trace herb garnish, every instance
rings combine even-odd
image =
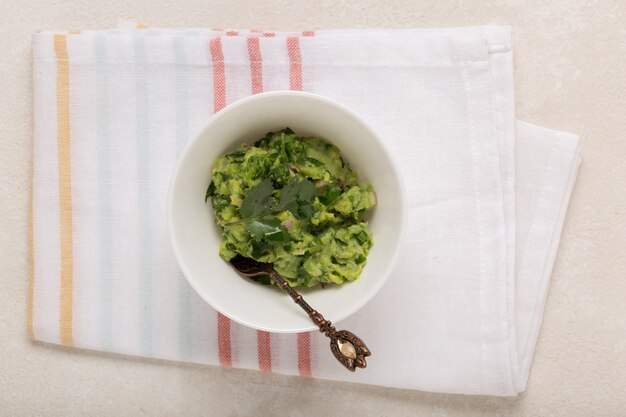
[[[292,179],[281,189],[279,202],[274,196],[275,190],[270,179],[266,179],[251,188],[245,194],[240,211],[241,217],[246,220],[246,229],[255,241],[259,242],[262,240],[283,242],[289,239],[286,229],[281,225],[280,221],[273,213],[284,211],[289,211],[298,219],[303,219],[313,215],[312,203],[315,197],[315,186],[308,180]]]

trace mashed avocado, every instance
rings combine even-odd
[[[215,209],[215,221],[222,229],[223,240],[220,249],[220,256],[227,261],[238,254],[263,262],[272,263],[277,272],[293,286],[311,287],[321,283],[342,283],[355,280],[359,277],[372,244],[372,235],[361,215],[377,203],[371,185],[358,182],[357,176],[342,159],[338,148],[320,138],[298,136],[290,128],[269,133],[252,146],[244,145],[218,159],[214,165],[206,199],[211,198]]]

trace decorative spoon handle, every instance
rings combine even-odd
[[[281,289],[288,293],[294,301],[297,304],[306,312],[312,320],[319,328],[320,332],[325,334],[330,340],[330,347],[333,354],[337,360],[349,370],[354,372],[356,368],[366,368],[367,364],[365,357],[370,356],[371,352],[362,340],[352,333],[346,330],[341,330],[337,331],[330,321],[325,319],[322,314],[313,309],[303,298],[300,294],[293,289],[286,280],[281,277],[277,272],[271,271],[269,275]]]

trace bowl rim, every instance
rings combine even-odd
[[[218,119],[242,106],[254,101],[264,100],[270,97],[283,96],[301,97],[321,101],[354,119],[365,128],[380,145],[385,156],[390,162],[392,174],[398,183],[399,193],[399,215],[396,221],[400,222],[400,232],[396,246],[387,263],[382,273],[383,279],[374,281],[370,288],[363,297],[353,304],[353,308],[342,314],[331,318],[334,324],[356,313],[376,295],[388,280],[397,261],[406,233],[408,212],[407,201],[407,193],[404,178],[399,169],[399,165],[385,142],[365,120],[350,108],[334,100],[321,95],[302,91],[279,90],[268,92],[260,93],[240,99],[226,106],[212,115],[185,145],[178,157],[171,175],[167,195],[166,213],[168,236],[177,264],[186,280],[200,297],[215,310],[232,320],[247,327],[268,332],[289,334],[319,330],[315,324],[299,328],[276,328],[252,324],[221,310],[199,289],[197,284],[189,277],[190,273],[182,259],[181,251],[174,238],[174,232],[173,199],[176,181],[187,155],[195,143],[203,136],[205,131]]]

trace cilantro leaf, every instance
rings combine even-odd
[[[238,162],[242,162],[246,153],[246,149],[242,147],[241,147],[236,150],[230,153],[226,154],[226,158],[230,161]]]
[[[317,167],[324,166],[324,163],[320,161],[317,159],[310,157],[306,157],[306,160],[312,164],[313,165]]]
[[[266,179],[255,186],[250,188],[246,193],[240,211],[242,217],[247,218],[266,214],[274,210],[276,205],[276,201],[272,196],[274,189],[271,180]]]
[[[292,179],[286,184],[282,190],[279,206],[278,205],[279,210],[289,210],[297,219],[302,219],[310,216],[313,212],[312,202],[315,197],[315,186],[308,180],[302,180]]]
[[[253,276],[249,278],[262,285],[270,285],[272,284],[272,280],[269,275],[260,275],[256,276]]]
[[[308,180],[302,180],[292,179],[282,188],[280,201],[277,205],[276,199],[273,197],[274,189],[270,179],[265,179],[260,183],[247,191],[241,206],[240,212],[243,219],[257,218],[271,213],[277,211],[290,211],[296,218],[301,219],[309,217],[313,214],[313,208],[312,203],[315,197],[315,186]],[[268,240],[277,240],[275,235],[264,237]]]
[[[255,242],[259,242],[263,240],[270,241],[283,241],[287,240],[288,236],[285,229],[278,218],[273,216],[267,216],[249,221],[246,225],[246,229],[250,234]]]
[[[334,202],[341,193],[342,192],[341,188],[335,185],[330,185],[327,189],[324,195],[320,198],[321,202],[325,204],[325,205],[329,205]]]
[[[310,218],[313,214],[314,212],[313,205],[311,204],[301,204],[298,209],[298,214],[300,215],[295,217],[302,219]]]
[[[210,182],[205,195],[205,203],[207,202],[209,198],[214,196],[215,194],[216,189],[215,185],[213,181]]]

